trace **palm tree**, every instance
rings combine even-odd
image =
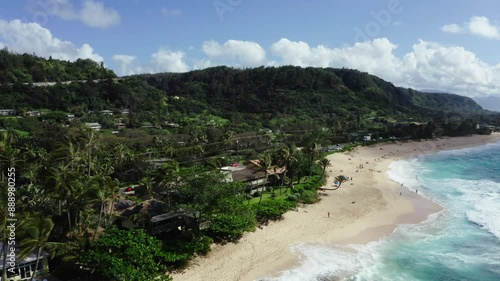
[[[337,187],[334,189],[331,190],[336,190],[340,188],[341,184],[347,180],[348,179],[344,176],[342,175],[338,175],[340,176],[335,177],[335,181],[339,183]]]
[[[314,159],[318,156],[321,148],[318,144],[314,142],[308,147],[307,151],[309,155],[310,171],[309,177],[311,177],[312,176]]]
[[[14,145],[16,138],[15,132],[11,131],[0,131],[0,167],[2,171],[1,174],[1,179],[2,183],[5,179],[5,175],[4,172],[10,167],[15,167],[19,161],[17,158],[18,154],[18,150],[14,148],[13,144]]]
[[[317,161],[318,166],[319,165],[323,168],[321,176],[318,180],[318,182],[322,179],[325,173],[327,167],[331,166],[331,161],[326,158],[323,158]]]
[[[88,167],[87,176],[90,177],[91,173],[93,160],[92,155],[93,150],[97,149],[99,146],[100,142],[99,135],[95,133],[92,129],[85,129],[84,132],[82,139],[84,142],[84,147],[87,153],[87,159]]]
[[[39,268],[38,267],[43,249],[49,248],[54,250],[63,244],[53,242],[49,242],[48,240],[54,226],[54,224],[51,218],[42,216],[40,213],[35,213],[30,215],[24,219],[24,223],[20,231],[20,236],[23,237],[20,244],[21,245],[20,252],[18,259],[21,260],[23,259],[36,250],[37,255],[36,259],[35,270]],[[32,281],[34,277],[34,273],[31,277],[30,281]]]
[[[100,205],[100,209],[96,229],[94,233],[93,240],[95,240],[99,229],[101,225],[102,218],[106,213],[106,204],[114,194],[119,185],[118,180],[110,178],[109,176],[103,177],[101,176],[94,179],[95,186],[94,187],[94,193],[95,199]]]
[[[153,188],[155,183],[152,178],[148,177],[146,177],[142,179],[138,182],[145,188],[147,195],[147,199],[152,199],[153,195]]]
[[[82,153],[79,147],[72,142],[68,137],[65,142],[60,145],[51,155],[52,161],[65,163],[65,167],[70,169],[70,171],[75,171],[75,167],[78,172],[80,166],[80,162],[82,159]]]
[[[50,190],[53,191],[53,194],[58,201],[58,206],[59,216],[62,212],[62,202],[65,201],[67,206],[68,224],[70,230],[72,227],[71,222],[70,211],[68,205],[68,199],[70,192],[70,180],[69,171],[65,168],[64,164],[61,163],[55,167],[51,169],[51,173],[48,179],[47,185],[48,185]]]
[[[264,171],[265,175],[264,187],[260,194],[259,205],[261,202],[263,197],[263,193],[266,188],[266,186],[268,178],[268,169],[271,168],[272,163],[272,159],[270,153],[268,152],[263,153],[261,156],[258,160],[259,160],[259,166],[260,164],[259,170]]]

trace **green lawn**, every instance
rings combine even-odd
[[[289,189],[285,195],[285,187],[282,187],[282,194],[280,197],[279,192],[279,188],[275,188],[276,199],[281,198],[287,198],[288,195],[291,194]],[[272,195],[272,192],[270,191],[265,191],[262,197],[262,201],[270,200]],[[260,197],[255,197],[250,200],[250,204],[258,204],[260,199]],[[247,201],[248,203],[248,200]]]
[[[29,136],[29,132],[20,130],[15,130],[20,136],[24,137]]]

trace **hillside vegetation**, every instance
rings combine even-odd
[[[0,83],[23,83],[46,82],[68,81],[92,79],[116,78],[114,71],[105,68],[102,63],[99,64],[89,59],[79,59],[74,62],[70,62],[66,61],[49,58],[48,60],[37,56],[33,54],[16,54],[10,52],[5,48],[0,51]]]

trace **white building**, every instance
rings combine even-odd
[[[92,129],[97,131],[101,130],[101,124],[100,124],[96,122],[94,123],[85,123],[85,127],[86,126]]]

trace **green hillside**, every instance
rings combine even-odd
[[[30,54],[16,54],[10,52],[5,48],[0,51],[0,83],[17,83],[52,82],[62,81],[79,80],[96,79],[115,78],[116,76],[113,71],[105,68],[102,63],[99,64],[89,59],[79,59],[74,62],[59,60],[50,58],[49,60]]]

